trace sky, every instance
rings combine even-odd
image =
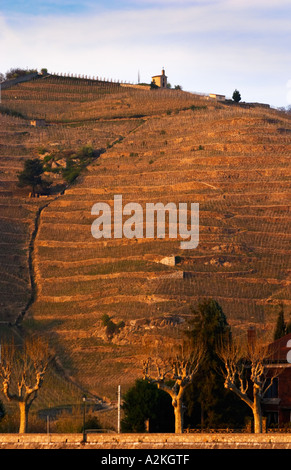
[[[160,74],[163,67],[172,86],[179,85],[186,91],[223,94],[231,98],[234,90],[239,89],[243,101],[267,103],[275,107],[285,107],[291,104],[291,0],[79,0],[0,0],[0,72],[4,73],[14,67],[46,69],[51,73],[78,74],[137,83],[139,76],[141,82],[149,83],[153,75]]]

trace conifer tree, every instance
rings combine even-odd
[[[286,324],[284,318],[284,314],[283,305],[281,305],[281,309],[279,312],[277,319],[277,321],[274,334],[274,340],[276,340],[282,337],[286,334]]]
[[[233,93],[232,98],[237,104],[240,100],[241,102],[241,96],[240,92],[236,89]]]
[[[222,365],[221,361],[217,354],[217,348],[222,344],[231,342],[231,330],[226,317],[221,307],[218,302],[212,299],[208,299],[198,305],[198,310],[192,309],[194,317],[189,335],[193,338],[193,342],[198,341],[204,345],[205,351],[203,361],[199,370],[195,381],[195,385],[187,395],[189,423],[196,425],[200,423],[202,427],[214,427],[225,423],[232,420],[234,425],[241,420],[247,407],[241,405],[237,399],[224,389],[224,381],[219,371]]]

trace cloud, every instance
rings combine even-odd
[[[291,105],[291,79],[289,79],[286,85],[287,91],[287,104],[290,105]]]
[[[233,40],[244,34],[256,33],[256,35],[264,33],[264,39],[272,33],[289,33],[291,28],[291,21],[287,18],[278,18],[271,16],[263,16],[251,15],[247,12],[238,16],[235,11],[226,11],[220,8],[220,2],[216,2],[219,7],[217,8],[205,4],[183,8],[178,7],[163,9],[154,8],[141,10],[134,10],[104,11],[90,15],[86,14],[70,17],[66,15],[49,15],[36,17],[27,15],[14,16],[10,23],[12,28],[20,33],[28,34],[37,34],[38,41],[50,30],[50,41],[60,38],[68,43],[74,42],[74,40],[88,44],[93,40],[100,38],[104,40],[124,39],[128,38],[133,41],[150,40],[154,37],[170,36],[179,35],[181,39],[187,34],[209,33],[211,34],[220,33],[224,36],[228,33],[233,33]]]
[[[224,4],[228,7],[243,9],[263,9],[261,8],[266,9],[266,8],[278,11],[278,9],[283,8],[281,7],[286,7],[290,8],[290,1],[288,0],[276,0],[276,2],[273,1],[275,0],[214,0],[218,3]]]
[[[78,15],[54,14],[43,15],[19,14],[0,16],[0,42],[5,55],[1,57],[2,72],[13,66],[46,67],[52,72],[66,72],[88,74],[133,81],[137,79],[137,69],[141,70],[141,80],[147,81],[164,66],[172,84],[181,84],[184,88],[199,91],[214,91],[224,93],[240,85],[251,91],[250,100],[257,89],[257,100],[268,101],[268,96],[282,86],[282,92],[277,96],[278,105],[286,99],[286,82],[290,75],[286,76],[291,57],[287,40],[291,30],[291,23],[286,15],[270,13],[272,6],[270,0],[264,0],[266,8],[258,10],[261,0],[252,1],[248,0],[211,0],[206,2],[185,0],[177,2],[158,0],[151,6],[149,0],[141,0],[137,9],[132,2],[126,2],[127,8],[121,9],[125,2],[118,2],[118,9],[100,8],[93,8]],[[286,0],[278,0],[278,7],[286,7]],[[268,82],[269,89],[260,90],[260,84]]]

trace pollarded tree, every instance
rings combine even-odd
[[[26,433],[28,428],[28,413],[33,402],[37,397],[39,390],[43,383],[44,376],[46,372],[49,360],[48,346],[44,341],[39,338],[32,338],[25,341],[22,349],[16,347],[13,341],[9,343],[4,343],[1,348],[0,378],[2,379],[2,389],[7,399],[18,403],[20,412],[20,420],[19,433]]]
[[[150,357],[145,360],[143,365],[144,379],[155,384],[160,389],[169,394],[172,400],[172,405],[174,410],[175,422],[175,433],[183,433],[183,418],[184,412],[183,399],[186,391],[193,381],[195,375],[202,361],[204,350],[198,343],[191,346],[184,341],[182,345],[176,345],[171,348],[159,348],[159,352],[154,355],[154,357]]]
[[[224,384],[225,388],[233,392],[251,408],[254,420],[254,433],[262,433],[262,414],[261,403],[267,391],[272,385],[274,380],[279,374],[279,369],[273,367],[269,368],[271,357],[269,347],[262,339],[255,338],[251,341],[240,341],[237,339],[222,345],[218,350],[218,354],[223,362],[224,366],[222,370],[225,380]]]

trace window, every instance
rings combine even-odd
[[[274,378],[271,387],[270,384],[272,379],[271,378],[267,378],[266,380],[265,389],[267,389],[266,393],[264,394],[264,398],[278,398],[278,378]]]
[[[278,425],[278,412],[275,412],[271,411],[266,413],[267,421],[267,425],[268,427],[274,425]]]

